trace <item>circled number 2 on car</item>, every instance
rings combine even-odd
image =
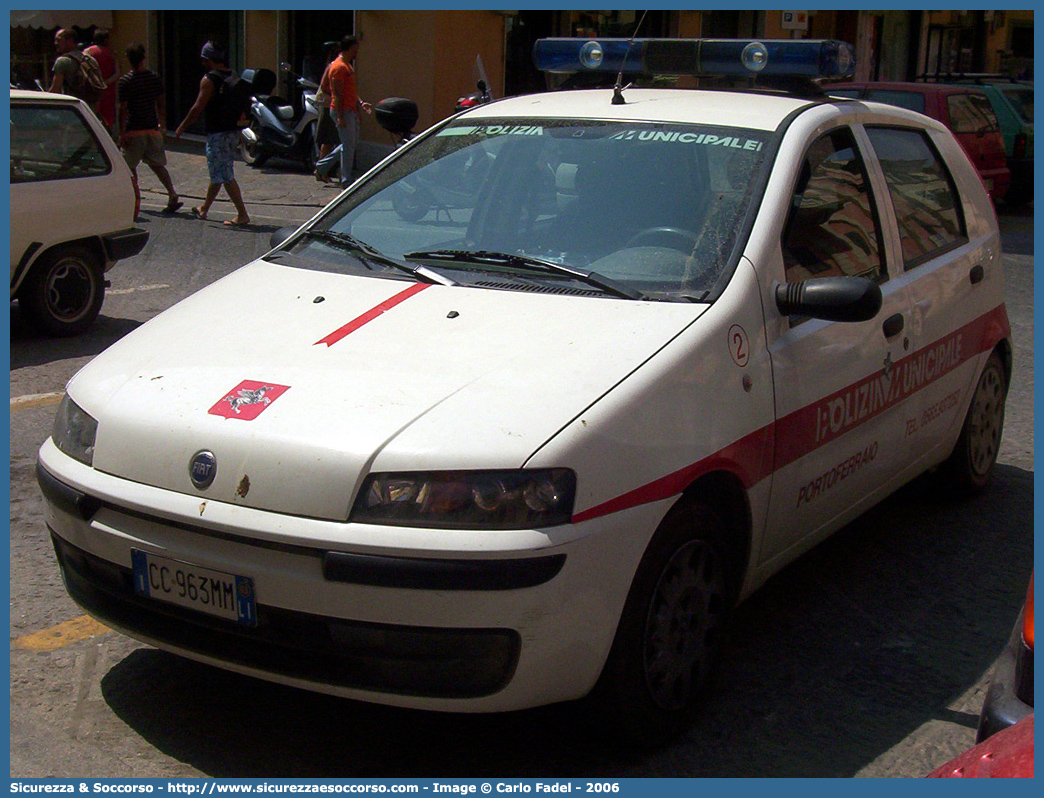
[[[133,549],[132,556],[135,589],[138,594],[252,626],[257,622],[252,578],[236,575],[199,567],[189,563],[168,559]]]

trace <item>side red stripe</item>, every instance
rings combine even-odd
[[[369,310],[317,342],[313,345],[325,344],[329,347],[336,343],[387,311],[424,289],[429,287],[429,283],[415,283],[409,287]]]
[[[877,373],[794,412],[776,422],[753,432],[700,461],[574,515],[570,521],[577,523],[678,495],[697,478],[712,471],[724,470],[737,474],[746,490],[779,469],[807,455],[842,434],[868,421],[889,407],[915,394],[968,360],[990,350],[1001,340],[1011,335],[1005,307],[1001,305],[957,331],[893,364],[892,369],[901,381],[906,370],[920,359],[957,339],[967,342],[967,349],[962,346],[960,363],[949,364],[908,392],[900,385],[893,394],[885,394],[889,402],[860,418],[835,435],[816,436],[816,425],[822,408],[838,398],[858,390],[878,377]]]

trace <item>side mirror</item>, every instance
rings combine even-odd
[[[278,247],[293,235],[298,228],[294,226],[286,226],[278,229],[271,234],[269,242],[270,248],[274,249]]]
[[[853,322],[866,321],[875,317],[882,307],[883,299],[880,287],[868,278],[841,276],[814,278],[797,283],[776,286],[776,304],[781,314],[789,316],[797,315],[832,321]]]

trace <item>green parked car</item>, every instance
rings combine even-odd
[[[1032,82],[984,82],[974,84],[984,90],[994,109],[1004,139],[1008,165],[1011,172],[1011,184],[1004,201],[1012,205],[1021,205],[1031,202],[1033,198],[1033,110],[1034,87]]]

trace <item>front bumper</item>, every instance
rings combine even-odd
[[[233,623],[136,595],[131,570],[82,551],[52,532],[52,538],[66,587],[71,597],[95,618],[132,636],[180,651],[287,678],[325,684],[334,687],[442,698],[472,698],[490,695],[502,689],[513,675],[521,643],[518,633],[509,629],[443,629],[355,622],[259,605],[257,628],[242,628]]]
[[[604,664],[632,577],[648,538],[635,530],[656,525],[653,515],[665,510],[649,506],[537,536],[527,529],[513,545],[509,536],[472,533],[503,544],[499,547],[440,550],[438,531],[358,529],[348,524],[321,523],[332,534],[274,540],[250,531],[278,521],[294,529],[310,521],[239,507],[206,505],[206,520],[200,499],[126,482],[72,461],[48,443],[41,450],[38,471],[48,524],[69,595],[95,618],[133,638],[197,660],[281,683],[372,702],[448,711],[502,711],[579,698],[591,690]],[[139,595],[132,581],[132,549],[214,570],[250,576],[256,585],[258,624],[251,627]],[[382,534],[405,538],[420,532],[428,538],[427,548],[362,545]]]
[[[1015,724],[1034,712],[1033,701],[1033,650],[1026,646],[1022,638],[1022,616],[1021,613],[1011,638],[998,659],[994,669],[981,712],[976,741],[980,743],[996,733]]]

